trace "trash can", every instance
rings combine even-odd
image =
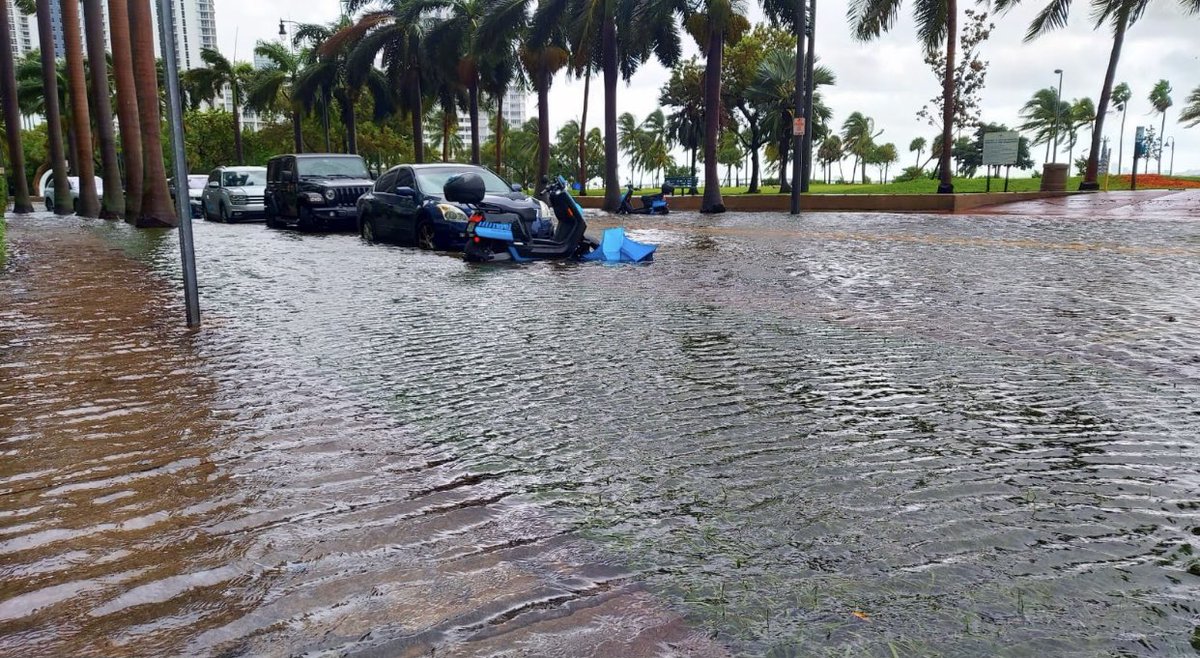
[[[1066,163],[1044,163],[1040,189],[1042,191],[1066,191],[1067,182],[1068,166]]]

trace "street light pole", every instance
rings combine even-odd
[[[807,29],[807,0],[794,0],[796,4],[795,27],[797,41],[796,50],[793,103],[794,109],[792,148],[793,175],[790,203],[790,214],[799,215],[801,210],[801,195],[803,172],[803,150],[805,123],[805,48],[805,40]]]
[[[1055,117],[1053,131],[1053,163],[1057,163],[1058,149],[1058,136],[1062,101],[1061,100],[1062,95],[1063,73],[1063,69],[1055,69],[1054,72],[1059,75],[1059,80],[1055,100]]]

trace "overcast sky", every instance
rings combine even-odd
[[[932,137],[934,129],[916,118],[916,112],[937,93],[937,81],[923,62],[906,2],[902,19],[892,33],[865,45],[852,39],[846,18],[847,0],[818,1],[816,49],[819,59],[837,75],[837,85],[824,91],[837,126],[854,110],[872,117],[883,132],[877,141],[896,143],[903,166],[914,160],[906,148],[915,136]],[[1017,125],[1019,108],[1037,89],[1057,84],[1056,68],[1064,69],[1063,98],[1069,100],[1086,96],[1097,102],[1111,46],[1111,32],[1091,30],[1087,3],[1078,0],[1068,28],[1027,44],[1022,39],[1032,14],[1044,5],[1044,0],[1025,0],[1026,4],[995,20],[997,27],[982,49],[983,58],[991,63],[982,98],[983,120]],[[1134,97],[1128,112],[1124,171],[1128,172],[1133,128],[1139,125],[1160,125],[1160,116],[1151,109],[1147,96],[1155,81],[1165,77],[1172,85],[1175,105],[1167,114],[1166,136],[1176,139],[1174,171],[1200,173],[1200,126],[1186,131],[1176,120],[1188,92],[1200,85],[1200,16],[1186,16],[1175,2],[1155,3],[1127,35],[1116,80],[1130,84]],[[215,0],[220,48],[228,55],[248,60],[256,40],[278,39],[279,18],[305,22],[331,21],[338,15],[338,0],[287,1],[283,0]],[[653,60],[637,73],[630,85],[618,87],[618,110],[642,117],[656,108],[658,93],[670,75]],[[567,80],[561,75],[554,81],[550,102],[552,128],[580,116],[583,81]],[[589,126],[599,126],[604,108],[599,85],[593,84],[588,119]],[[1115,145],[1121,117],[1112,114],[1104,130]],[[1167,173],[1170,149],[1163,154],[1163,173]],[[688,55],[699,53],[695,45],[687,38]],[[1035,147],[1034,158],[1040,162],[1045,151]],[[755,6],[751,19],[762,17]],[[532,100],[529,109],[531,118],[536,108]],[[1113,147],[1113,172],[1117,152]]]

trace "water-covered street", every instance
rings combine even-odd
[[[351,233],[313,234],[197,221],[195,233],[204,327],[184,329],[177,235],[98,220],[9,215],[0,284],[0,656],[309,655],[446,656],[1181,656],[1200,650],[1200,276],[1200,193],[1073,198],[1022,204],[975,216],[681,214],[624,221],[633,238],[662,245],[652,265],[552,264],[477,266],[450,255],[366,243]]]

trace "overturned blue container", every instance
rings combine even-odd
[[[646,244],[637,242],[627,237],[623,228],[609,228],[604,231],[599,247],[582,258],[583,260],[590,261],[621,263],[636,263],[652,261],[657,245]]]

